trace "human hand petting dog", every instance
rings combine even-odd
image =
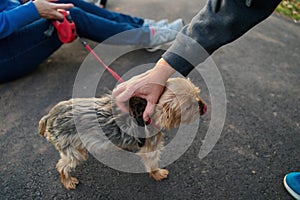
[[[161,58],[156,64],[154,68],[132,78],[127,81],[122,83],[115,88],[112,93],[115,98],[116,98],[116,102],[120,109],[124,112],[128,112],[128,109],[126,105],[131,96],[137,96],[143,98],[147,100],[147,105],[143,114],[144,121],[149,121],[150,117],[154,112],[155,106],[164,90],[164,87],[167,81],[175,72],[175,71],[165,60]]]
[[[62,19],[65,17],[59,12],[57,11],[60,9],[69,9],[73,7],[73,4],[69,3],[65,4],[61,3],[53,3],[58,1],[57,0],[34,0],[33,2],[35,5],[41,17],[46,19],[57,20]]]

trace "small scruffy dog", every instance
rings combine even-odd
[[[146,100],[138,97],[132,97],[129,101],[129,114],[122,113],[114,101],[111,95],[106,94],[100,98],[76,98],[61,102],[52,108],[49,113],[40,120],[38,130],[39,134],[47,138],[55,147],[59,152],[61,157],[56,166],[61,178],[61,181],[66,189],[75,189],[79,181],[74,177],[72,177],[70,173],[78,164],[87,159],[87,149],[92,146],[97,146],[99,151],[107,150],[112,147],[116,147],[134,152],[142,158],[147,172],[149,172],[150,176],[158,181],[166,178],[169,172],[165,169],[159,169],[158,164],[160,153],[163,147],[163,133],[152,125],[146,124],[143,120],[143,112],[147,104]],[[165,89],[155,109],[152,119],[156,126],[167,130],[173,128],[179,127],[180,123],[188,124],[198,116],[205,114],[207,107],[199,95],[200,91],[189,79],[181,78],[172,78],[167,81]],[[101,128],[107,140],[101,141],[97,141],[90,134],[97,126]],[[141,130],[144,137],[139,137]],[[92,121],[96,121],[96,125]],[[78,133],[79,128],[81,133]]]

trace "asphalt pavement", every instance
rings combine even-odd
[[[204,159],[199,159],[199,153],[210,124],[212,109],[210,92],[203,78],[195,73],[191,73],[190,77],[201,89],[201,95],[208,104],[208,112],[200,121],[196,136],[184,154],[166,167],[171,172],[166,180],[156,182],[144,173],[129,173],[112,169],[91,156],[83,165],[78,166],[74,174],[80,182],[76,190],[68,191],[61,184],[55,166],[59,156],[54,147],[37,133],[39,119],[48,112],[50,108],[60,101],[71,98],[75,79],[83,62],[88,54],[78,40],[64,46],[38,67],[33,73],[14,81],[0,85],[0,199],[135,199],[225,199],[292,199],[283,187],[282,179],[286,173],[300,170],[300,55],[300,26],[287,18],[274,14],[248,32],[240,39],[219,49],[211,57],[218,69],[224,84],[227,101],[225,124],[214,147]],[[167,18],[172,21],[181,16],[187,23],[204,5],[205,1],[189,0],[168,1],[158,0],[152,1],[108,0],[107,9],[147,18],[158,19]],[[112,69],[123,75],[135,66],[157,61],[163,51],[149,53],[141,48],[122,55],[111,64]],[[97,88],[97,96],[113,88],[116,82],[109,73],[104,73]],[[166,134],[166,139],[173,140],[171,135]],[[96,47],[97,43],[89,41],[92,46]]]

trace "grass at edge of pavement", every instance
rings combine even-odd
[[[288,17],[292,19],[296,22],[300,22],[300,0],[283,0],[278,6],[276,9],[276,12],[283,15]]]

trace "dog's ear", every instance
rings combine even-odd
[[[178,127],[180,123],[181,117],[180,108],[176,99],[174,99],[174,100],[166,102],[165,102],[161,105],[157,105],[156,111],[157,110],[156,114],[156,118],[155,120],[158,125],[163,128],[167,130]]]

